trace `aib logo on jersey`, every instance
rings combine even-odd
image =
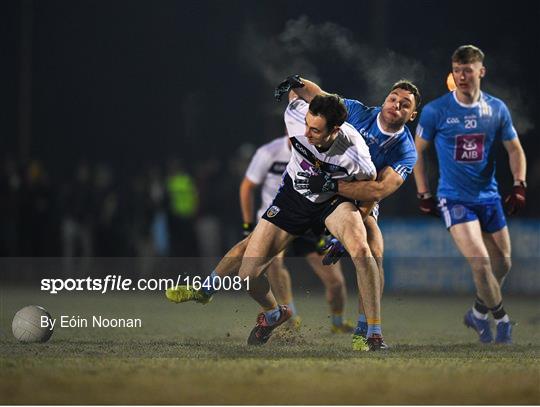
[[[455,154],[454,159],[459,162],[464,162],[468,163],[475,162],[481,162],[484,158],[484,146],[485,134],[468,134],[466,135],[457,135],[455,141]]]

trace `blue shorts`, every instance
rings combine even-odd
[[[447,229],[454,225],[471,221],[478,220],[482,231],[488,233],[494,233],[500,230],[506,226],[506,221],[501,201],[500,199],[476,204],[459,201],[449,200],[445,198],[439,198],[439,208]]]

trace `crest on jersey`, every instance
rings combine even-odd
[[[485,134],[466,134],[464,135],[457,135],[455,139],[454,159],[459,162],[471,163],[474,162],[481,162],[484,158],[484,146]]]
[[[273,205],[267,210],[266,214],[268,218],[272,218],[276,216],[280,211],[280,208],[277,206]]]

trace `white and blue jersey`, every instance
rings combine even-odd
[[[495,142],[512,140],[517,137],[508,108],[501,100],[483,92],[478,101],[470,105],[459,102],[454,91],[444,95],[426,105],[422,111],[417,129],[417,135],[426,141],[434,141],[439,164],[440,177],[437,196],[441,199],[480,204],[500,200],[495,174],[495,159],[493,146]]]
[[[408,128],[404,125],[397,133],[390,133],[383,130],[379,118],[381,107],[367,107],[357,100],[348,99],[344,99],[348,112],[347,122],[357,129],[365,140],[370,152],[371,158],[377,171],[380,172],[384,167],[389,166],[405,180],[412,171],[417,159],[417,154],[414,143],[414,140]]]

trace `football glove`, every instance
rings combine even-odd
[[[307,190],[301,194],[305,196],[326,192],[338,192],[338,184],[337,180],[332,179],[330,174],[324,173],[313,174],[306,172],[298,172],[297,175],[299,178],[294,179],[294,184],[297,190]]]
[[[510,194],[506,197],[504,202],[506,211],[509,215],[515,214],[520,210],[524,208],[526,203],[526,183],[522,181],[516,181],[514,185]]]
[[[417,194],[419,201],[419,209],[421,214],[425,215],[429,215],[437,217],[440,217],[438,206],[436,201],[431,194],[431,193],[427,192],[429,193]]]
[[[322,260],[322,265],[331,265],[337,263],[340,259],[342,257],[347,253],[343,245],[336,238],[329,236],[331,237],[328,242],[326,247],[327,251],[325,255]]]
[[[274,98],[278,101],[280,101],[283,95],[287,93],[292,89],[297,88],[304,87],[305,85],[301,80],[299,75],[293,75],[288,77],[278,85],[275,89],[274,94]]]

